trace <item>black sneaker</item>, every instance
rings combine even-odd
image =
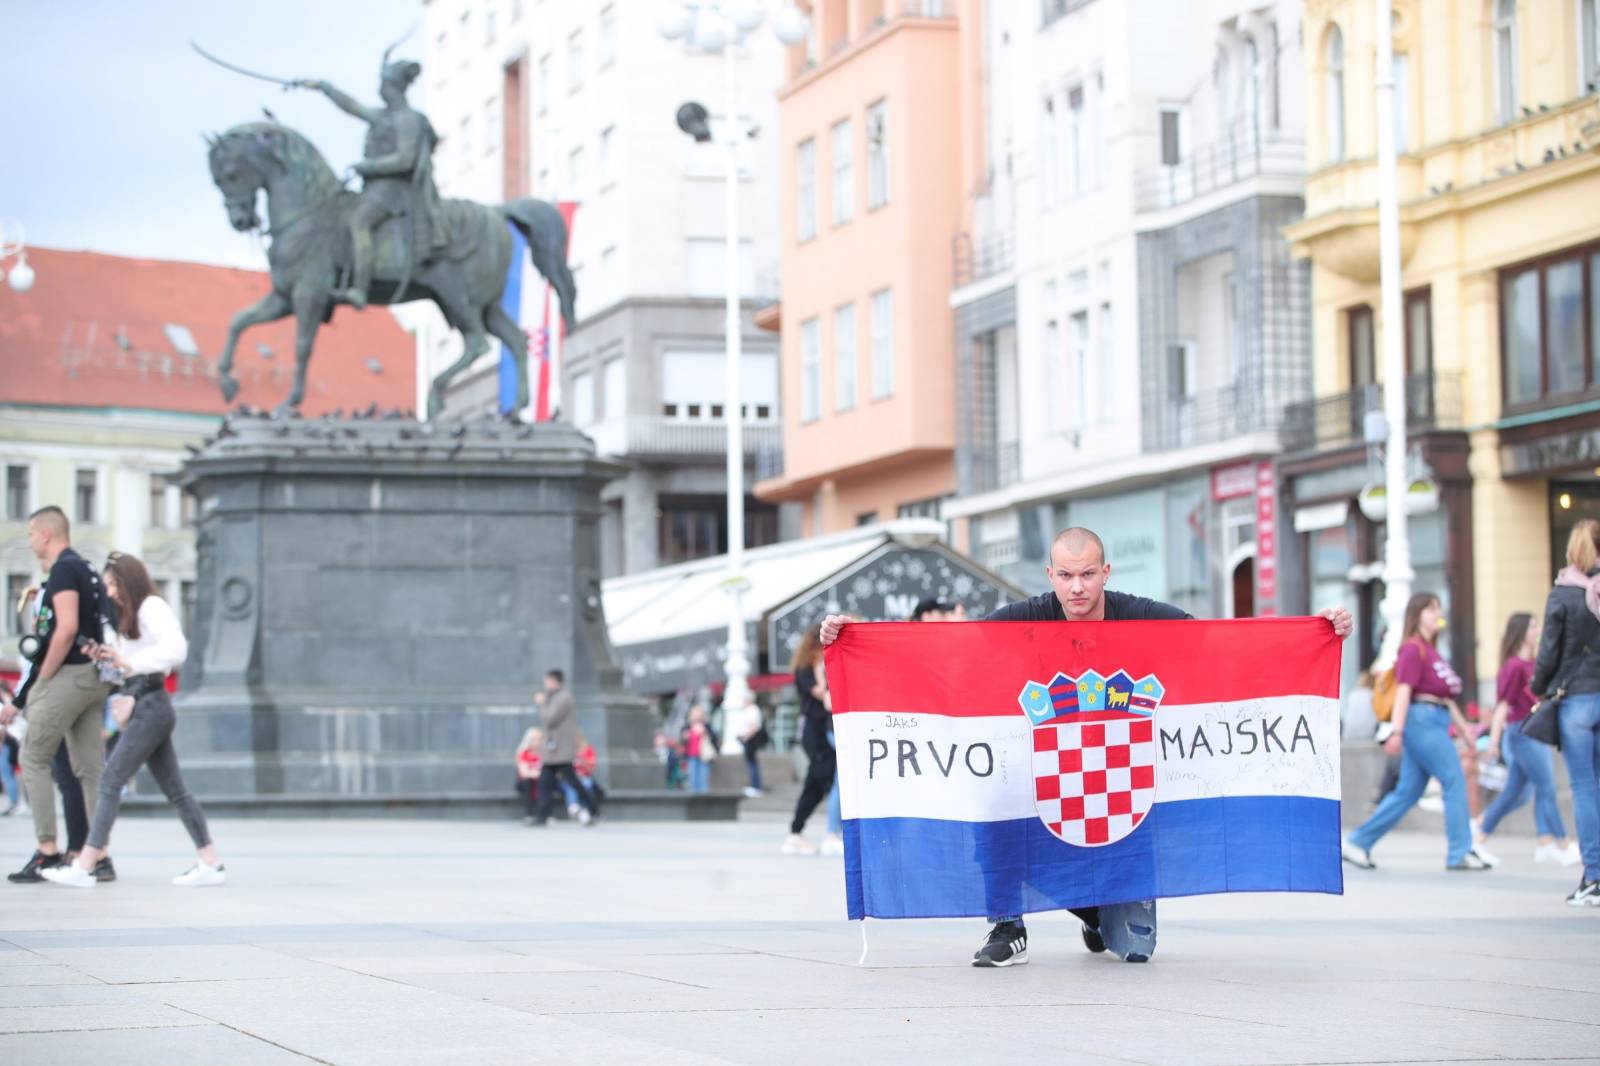
[[[39,851],[35,852],[22,869],[7,876],[8,881],[12,883],[42,883],[44,879],[40,871],[49,868],[59,865],[63,862],[63,856],[59,853],[47,855]]]
[[[1027,935],[1024,923],[1017,921],[1009,921],[996,924],[989,933],[983,946],[974,954],[972,965],[979,967],[1004,967],[1027,963]]]
[[[1583,906],[1600,907],[1600,881],[1591,880],[1580,882],[1579,886],[1565,899],[1570,906]]]
[[[103,856],[96,864],[92,872],[96,882],[114,882],[118,878],[109,856]]]
[[[1087,949],[1092,953],[1103,953],[1108,949],[1098,930],[1085,923],[1082,926],[1082,938]]]

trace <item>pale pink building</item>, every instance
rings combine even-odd
[[[955,491],[955,382],[951,301],[953,239],[966,228],[967,192],[981,178],[982,110],[978,0],[811,0],[812,33],[806,45],[790,50],[790,78],[780,91],[781,307],[768,309],[764,323],[781,329],[784,467],[757,484],[758,497],[802,505],[806,536],[904,515],[938,516],[940,501]]]

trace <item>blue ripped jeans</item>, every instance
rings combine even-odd
[[[1097,931],[1108,950],[1124,961],[1135,958],[1142,962],[1154,955],[1157,939],[1157,912],[1155,899],[1104,905],[1094,908],[1098,913]],[[1008,921],[1022,923],[1022,915],[990,917],[991,922],[997,924]]]

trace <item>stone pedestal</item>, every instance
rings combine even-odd
[[[198,602],[181,692],[177,741],[186,779],[201,797],[348,797],[421,799],[509,793],[514,779],[513,753],[525,729],[535,722],[532,698],[546,668],[563,669],[579,709],[580,726],[600,755],[599,778],[610,790],[660,787],[660,769],[652,751],[653,719],[645,705],[625,692],[611,652],[600,599],[598,553],[599,488],[618,468],[596,458],[590,440],[568,426],[366,420],[281,421],[237,416],[185,466],[186,487],[198,498]]]

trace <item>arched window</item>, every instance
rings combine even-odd
[[[1516,0],[1495,0],[1494,28],[1495,116],[1499,123],[1508,123],[1516,118],[1518,94]]]
[[[1325,38],[1325,83],[1326,159],[1329,164],[1341,162],[1345,159],[1344,50],[1342,33],[1337,25],[1330,25]]]

